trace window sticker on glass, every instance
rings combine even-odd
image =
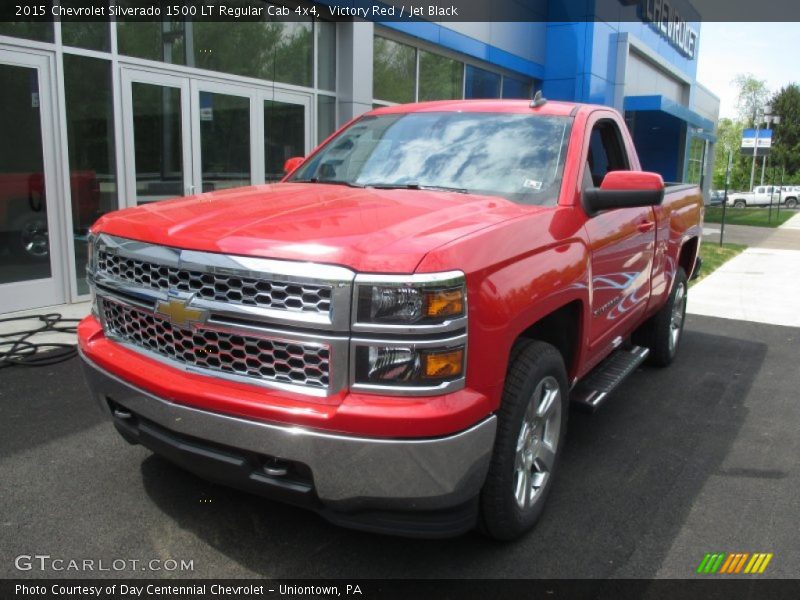
[[[523,183],[523,187],[527,189],[541,190],[543,183],[537,180],[525,179]]]

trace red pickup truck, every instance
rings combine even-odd
[[[665,186],[659,174],[643,172],[622,117],[608,107],[542,101],[441,101],[377,109],[350,122],[304,160],[291,160],[292,171],[280,183],[221,191],[106,214],[93,227],[88,275],[95,296],[92,314],[79,325],[79,345],[91,391],[126,440],[139,444],[210,480],[311,508],[333,522],[360,529],[414,536],[450,536],[478,527],[493,538],[512,539],[530,528],[541,514],[564,445],[569,401],[594,409],[647,357],[655,366],[671,363],[682,335],[688,278],[697,268],[703,205],[700,189],[691,185]]]

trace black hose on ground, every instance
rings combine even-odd
[[[28,367],[53,365],[70,359],[77,355],[77,345],[65,343],[41,343],[35,341],[35,336],[47,333],[61,332],[75,334],[80,319],[64,318],[60,313],[49,313],[40,315],[0,318],[0,324],[4,323],[29,320],[37,320],[42,324],[38,327],[9,333],[0,333],[0,369],[13,366],[24,366]]]

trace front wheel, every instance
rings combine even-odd
[[[481,529],[492,538],[503,540],[514,539],[533,527],[541,515],[552,484],[566,429],[568,392],[566,370],[560,353],[551,345],[539,341],[525,340],[512,351],[513,360],[507,376],[502,403],[498,415],[498,429],[490,468],[481,495]]]
[[[663,367],[668,366],[674,360],[683,332],[687,302],[688,283],[686,274],[682,267],[678,267],[673,284],[673,288],[667,303],[635,332],[633,338],[634,342],[649,348],[648,362],[652,365]]]
[[[793,198],[788,198],[785,203],[785,206],[788,208],[793,209],[797,207],[798,203],[797,199]]]

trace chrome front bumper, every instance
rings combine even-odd
[[[92,395],[106,413],[111,417],[110,400],[163,431],[265,457],[270,457],[302,464],[310,469],[313,491],[324,509],[348,512],[367,510],[434,511],[459,506],[476,497],[485,480],[495,439],[496,417],[492,415],[467,430],[445,437],[421,439],[368,438],[328,433],[298,427],[260,422],[196,409],[164,400],[129,384],[101,368],[82,354],[84,372]]]

